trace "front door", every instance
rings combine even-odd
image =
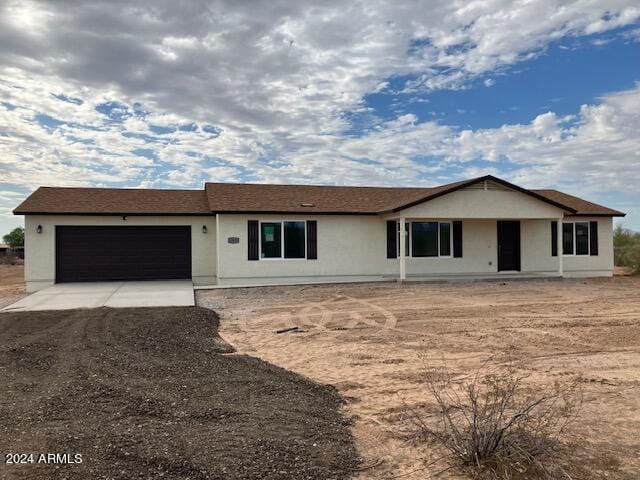
[[[498,271],[519,271],[521,267],[520,264],[520,221],[497,221],[498,251]]]

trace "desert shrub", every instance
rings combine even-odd
[[[636,272],[640,272],[640,234],[632,231],[626,228],[621,224],[618,224],[614,230],[614,257],[615,265],[618,266],[630,267]]]
[[[23,259],[20,258],[12,254],[6,254],[0,253],[0,264],[13,265],[23,264]]]
[[[621,247],[615,247],[615,262],[616,266],[631,267],[634,272],[640,272],[640,240],[638,244]]]
[[[486,363],[472,375],[461,379],[455,379],[446,368],[427,369],[425,383],[428,391],[435,403],[435,407],[408,408],[409,418],[417,428],[421,438],[434,441],[444,447],[451,465],[467,471],[473,478],[498,480],[551,479],[571,478],[557,460],[566,427],[577,417],[582,401],[579,378],[569,382],[557,383],[547,388],[531,390],[526,381],[529,376],[520,374],[511,366],[499,369],[490,367]]]

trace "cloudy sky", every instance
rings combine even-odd
[[[625,224],[640,231],[640,5],[637,0],[521,1],[506,0],[352,1],[260,1],[54,1],[0,1],[0,234],[23,221],[10,211],[38,185],[199,188],[207,181],[429,186],[490,173],[529,188],[557,188],[628,212]]]

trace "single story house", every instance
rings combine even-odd
[[[25,216],[25,278],[28,292],[60,282],[191,278],[195,285],[242,285],[420,279],[453,276],[498,276],[507,273],[567,277],[610,276],[613,270],[613,217],[625,214],[555,190],[529,190],[490,175],[431,188],[359,187],[207,183],[203,190],[184,190],[39,187],[13,213]]]

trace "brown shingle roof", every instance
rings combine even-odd
[[[590,215],[599,216],[625,216],[625,213],[597,204],[593,203],[575,196],[570,195],[556,190],[547,189],[537,190],[530,190],[545,197],[573,208],[577,211],[577,214],[586,216]]]
[[[87,188],[74,188],[40,187],[14,210],[14,214],[124,214],[155,215],[210,214],[210,210],[204,190],[177,190],[143,189]]]
[[[585,215],[624,216],[624,213],[554,190],[527,190],[492,176],[487,176],[431,188],[387,187],[351,187],[292,185],[207,183],[204,190],[119,189],[107,188],[70,188],[40,187],[14,210],[14,214],[65,214],[204,215],[215,213],[277,213],[376,214],[399,210],[424,202],[483,180],[492,180],[564,209],[570,214]]]
[[[426,188],[351,187],[335,186],[284,185],[262,184],[241,184],[207,183],[206,190],[212,212],[268,212],[281,213],[285,212],[300,213],[374,214],[421,198],[433,189]]]
[[[248,212],[295,213],[377,214],[400,210],[438,197],[484,180],[492,180],[575,214],[572,207],[509,183],[492,176],[485,176],[429,188],[395,187],[354,187],[291,185],[209,183],[205,186],[211,209],[214,213]]]

